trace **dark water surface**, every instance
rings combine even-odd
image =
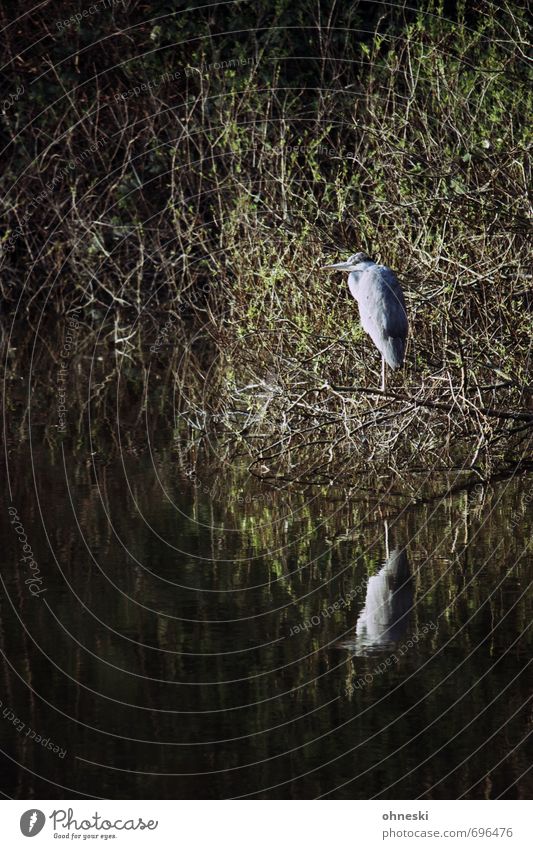
[[[3,550],[0,646],[4,656],[1,691],[0,744],[3,751],[2,790],[14,797],[221,798],[247,795],[262,798],[388,798],[531,798],[531,653],[531,476],[401,509],[358,493],[278,493],[244,475],[237,479],[226,470],[197,481],[180,474],[172,449],[118,455],[115,459],[52,450],[34,440],[32,449],[12,449],[8,459],[12,512],[2,511]]]

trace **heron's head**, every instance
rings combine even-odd
[[[341,270],[349,272],[360,270],[360,265],[373,262],[369,256],[363,252],[359,252],[347,258],[348,260],[329,265],[323,266],[323,268]]]

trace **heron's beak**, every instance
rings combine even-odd
[[[351,270],[353,266],[349,262],[341,262],[334,264],[328,265],[321,267],[324,269],[332,269],[348,271]]]

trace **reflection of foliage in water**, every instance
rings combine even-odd
[[[2,649],[24,657],[36,691],[61,695],[61,703],[84,723],[128,736],[185,742],[181,749],[135,745],[135,764],[131,763],[132,745],[78,727],[76,752],[99,761],[124,764],[148,771],[176,772],[222,770],[276,755],[296,746],[295,752],[245,770],[194,778],[159,779],[121,775],[119,793],[216,796],[238,794],[298,775],[359,744],[359,751],[294,783],[294,796],[315,795],[367,768],[371,773],[343,792],[364,798],[398,778],[401,794],[419,793],[457,767],[431,795],[444,798],[468,790],[475,799],[495,795],[517,780],[513,793],[527,793],[525,751],[519,746],[486,782],[480,778],[525,735],[529,721],[525,711],[527,637],[520,637],[531,621],[531,596],[523,593],[531,579],[531,563],[524,555],[528,541],[528,490],[521,481],[408,507],[385,497],[379,507],[390,523],[391,540],[408,547],[415,600],[410,633],[435,620],[439,625],[389,673],[350,695],[350,684],[375,667],[375,658],[352,657],[337,645],[354,634],[369,577],[380,569],[385,553],[382,524],[371,487],[351,494],[333,489],[308,498],[297,492],[276,492],[235,469],[213,484],[207,468],[204,480],[189,480],[177,471],[173,450],[156,450],[153,469],[149,458],[126,452],[121,461],[95,457],[95,466],[67,457],[67,472],[79,529],[71,518],[61,461],[51,464],[47,450],[34,446],[37,487],[58,566],[51,557],[41,532],[29,465],[23,455],[13,456],[14,500],[32,533],[48,588],[48,598],[59,621],[86,647],[119,669],[97,662],[76,644],[64,655],[61,629],[42,608],[31,610],[20,573],[6,576],[22,616],[36,616],[31,625],[43,648],[82,684],[70,684],[56,669],[51,681],[40,653],[11,624],[13,614],[3,601]],[[82,685],[148,708],[148,712],[117,707],[93,696]],[[76,605],[58,573],[58,567],[84,603],[102,619],[101,625]],[[40,753],[11,738],[25,766],[38,766]],[[23,701],[13,706],[37,728],[45,722],[38,700],[29,718]],[[345,608],[325,617],[321,611],[360,586]],[[115,775],[99,774],[99,790],[116,797]],[[240,742],[189,748],[190,742],[236,737]],[[373,765],[406,742],[406,750],[387,761],[386,773]],[[84,772],[74,784],[91,793],[91,772]],[[47,713],[46,726],[61,740],[61,726]],[[295,634],[293,625],[315,618],[318,625]],[[139,648],[106,627],[159,651]],[[96,559],[92,561],[80,539],[80,529]],[[156,714],[153,708],[194,713]],[[473,761],[467,757],[479,744],[482,748]],[[120,668],[137,671],[140,678],[120,672]],[[401,778],[422,761],[414,776]],[[282,724],[278,731],[265,734],[264,729]],[[445,710],[465,693],[458,707]],[[386,795],[398,799],[398,787]],[[8,549],[15,543],[6,531]]]

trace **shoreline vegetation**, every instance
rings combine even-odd
[[[124,422],[129,428],[122,450],[152,415],[187,453],[186,467],[195,468],[211,447],[224,461],[244,464],[254,476],[266,481],[349,485],[363,473],[400,480],[409,492],[408,476],[460,472],[473,482],[531,468],[533,425],[532,331],[533,299],[530,234],[531,75],[527,67],[527,4],[426,4],[424,10],[370,3],[341,8],[261,0],[169,13],[164,4],[151,4],[151,17],[125,3],[93,3],[92,12],[65,25],[65,4],[57,2],[38,9],[23,2],[16,27],[7,6],[0,10],[7,59],[3,74],[0,272],[5,399],[11,433],[22,434],[28,423],[28,399],[51,444],[67,439],[80,446],[80,431],[107,427],[114,443]],[[390,376],[386,393],[379,392],[379,355],[363,332],[344,277],[321,270],[321,266],[361,249],[395,269],[405,291],[410,325],[405,368]],[[66,361],[59,355],[73,315],[80,327]],[[63,435],[58,433],[57,383],[61,385]]]

